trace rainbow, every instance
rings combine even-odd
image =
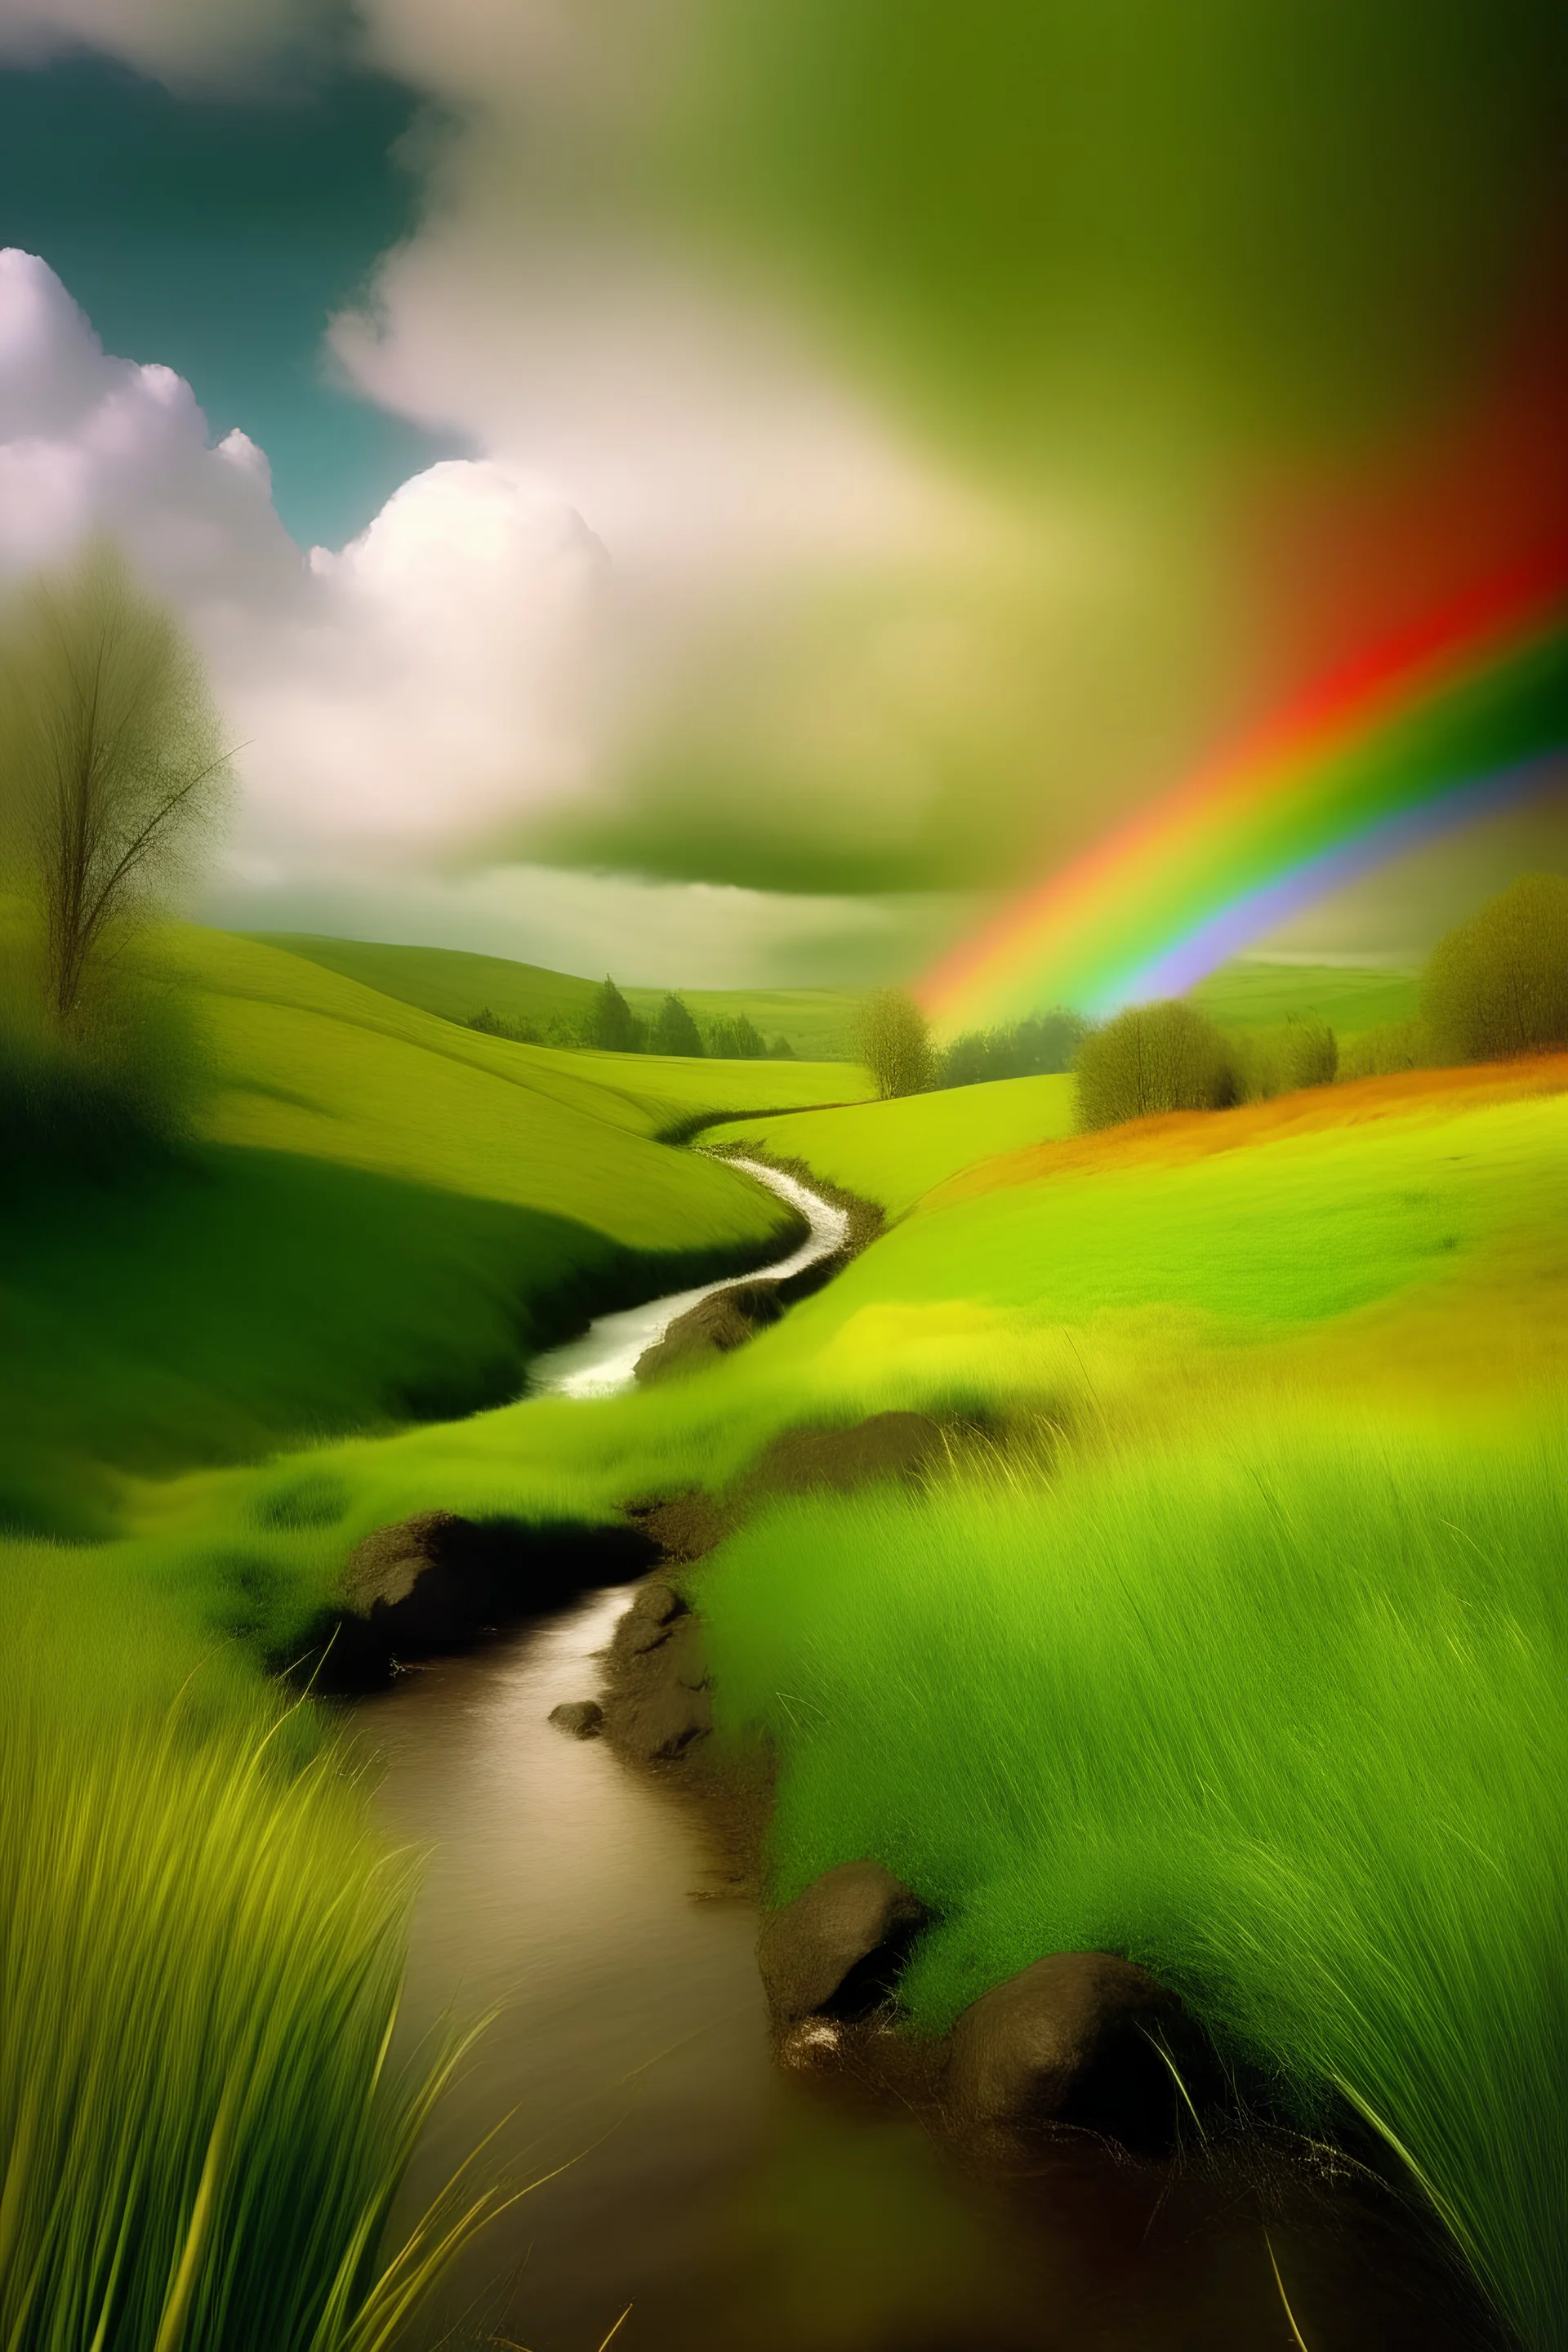
[[[1492,593],[1322,683],[1226,758],[1193,776],[1009,907],[937,965],[915,992],[942,1032],[984,1026],[1058,1003],[1097,1015],[1124,1004],[1178,993],[1313,899],[1408,848],[1540,792],[1568,743],[1568,583],[1560,576]]]

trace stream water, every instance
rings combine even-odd
[[[660,1340],[673,1322],[703,1299],[735,1285],[738,1278],[732,1276],[595,1319],[584,1336],[536,1357],[530,1368],[529,1392],[589,1398],[612,1394],[630,1387],[639,1356]],[[806,1241],[785,1257],[743,1279],[780,1280],[805,1270],[844,1247],[848,1233],[848,1213],[818,1196],[795,1178],[756,1161],[738,1157],[731,1160],[805,1216],[810,1228]]]
[[[553,1705],[595,1692],[600,1653],[628,1596],[614,1591],[468,1656],[414,1669],[354,1710],[359,1735],[380,1768],[376,1803],[387,1830],[428,1856],[415,1914],[401,2037],[405,2053],[441,2021],[491,2017],[422,2139],[395,2224],[420,2211],[484,2143],[471,2182],[538,2183],[482,2234],[405,2340],[413,2352],[451,2344],[535,2352],[598,2352],[613,2327],[616,2352],[1226,2352],[1304,2345],[1312,2352],[1459,2352],[1479,2343],[1445,2273],[1424,2263],[1385,2214],[1337,2201],[1132,2167],[1081,2138],[1047,2151],[1031,2177],[990,2189],[962,2173],[911,2116],[773,2064],[753,1953],[756,1915],[711,1877],[700,1825],[672,1790],[547,1722]],[[540,1361],[542,1386],[593,1395],[627,1384],[637,1355],[713,1285],[601,1321],[584,1339]],[[842,1215],[775,1171],[751,1171],[812,1219],[812,1239],[773,1274],[794,1270],[843,1244]]]

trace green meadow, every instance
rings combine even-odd
[[[844,1066],[689,1062],[553,1052],[479,1035],[268,947],[192,929],[169,943],[212,1066],[198,1135],[188,1149],[102,1184],[38,1183],[7,1218],[0,1250],[0,1500],[12,1522],[72,1536],[107,1531],[120,1475],[161,1475],[195,1463],[252,1458],[304,1437],[450,1415],[519,1391],[527,1357],[595,1311],[773,1255],[790,1228],[779,1203],[717,1162],[662,1148],[657,1139],[724,1108],[850,1097],[864,1088]]]
[[[828,1181],[874,1202],[890,1213],[900,1213],[945,1178],[974,1161],[1071,1133],[1073,1085],[1070,1076],[1049,1076],[987,1083],[876,1103],[722,1123],[704,1131],[703,1143],[758,1149],[773,1158],[797,1158]]]
[[[220,1051],[204,1139],[188,1164],[102,1192],[91,1234],[68,1202],[35,1202],[5,1294],[17,1461],[44,1459],[30,1524],[92,1544],[11,1546],[10,1567],[37,1607],[157,1629],[169,1654],[202,1658],[205,1731],[142,1701],[130,1664],[110,1687],[105,1738],[187,1740],[244,1841],[253,1807],[298,1804],[319,1858],[294,1874],[299,1903],[371,1883],[353,1781],[302,1713],[259,1778],[245,1761],[270,1717],[253,1663],[300,1640],[363,1534],[420,1509],[594,1522],[634,1497],[731,1487],[777,1433],[912,1409],[942,1423],[947,1466],[925,1485],[779,1502],[755,1515],[692,1580],[714,1643],[721,1735],[769,1737],[780,1766],[769,1867],[782,1896],[835,1861],[878,1854],[938,1913],[904,1986],[918,2029],[941,2030],[964,2003],[1043,1950],[1121,1949],[1179,1988],[1220,2049],[1309,2137],[1354,2118],[1443,2228],[1523,2345],[1563,2342],[1562,1684],[1568,1058],[1376,1079],[1074,1137],[1068,1079],[1023,1079],[878,1104],[847,1066],[681,1063],[546,1052],[481,1036],[273,947],[187,933],[182,948]],[[784,1245],[780,1207],[734,1170],[674,1141],[747,1143],[879,1202],[890,1224],[839,1276],[734,1356],[654,1387],[595,1402],[516,1398],[527,1355],[572,1317]],[[298,1995],[231,1979],[229,1957],[184,1916],[156,1927],[218,2010],[268,2002],[306,2053],[334,1979]],[[405,2084],[346,2160],[343,2213],[375,2211],[422,2092]],[[398,1917],[364,1895],[345,2081],[384,2009]],[[160,1830],[130,1825],[87,1908],[148,1910]],[[189,2235],[217,2121],[170,2058],[155,2095],[193,2107],[174,2205]],[[345,2257],[324,2243],[291,2258],[321,2302]],[[1253,995],[1260,1024],[1305,1006],[1294,999]],[[202,1859],[222,1913],[226,1846]],[[95,2181],[129,2160],[106,2139]],[[346,2298],[377,2291],[366,2256]],[[269,2341],[315,2342],[290,2316]]]
[[[1418,975],[1415,969],[1292,964],[1240,957],[1194,986],[1189,998],[1224,1027],[1271,1026],[1292,1017],[1326,1020],[1342,1040],[1381,1024],[1415,1019],[1417,1012]]]

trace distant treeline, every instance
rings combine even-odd
[[[725,1016],[700,1028],[680,994],[668,992],[652,1021],[637,1016],[609,976],[595,991],[586,1013],[574,1020],[557,1014],[543,1025],[524,1019],[508,1021],[487,1007],[469,1016],[466,1025],[480,1033],[526,1044],[572,1049],[721,1059],[793,1060],[798,1058],[787,1039],[780,1034],[769,1043],[746,1014]]]
[[[1424,971],[1419,1019],[1384,1024],[1341,1043],[1328,1024],[1315,1015],[1296,1016],[1272,1028],[1229,1031],[1185,999],[1133,1005],[1098,1024],[1062,1007],[990,1031],[970,1033],[939,1047],[921,1006],[902,989],[879,989],[864,999],[852,1044],[882,1099],[996,1079],[1072,1072],[1079,1128],[1092,1130],[1157,1112],[1222,1108],[1311,1087],[1568,1046],[1568,877],[1527,875],[1437,943]]]
[[[1024,1076],[1063,1074],[1070,1070],[1091,1025],[1084,1016],[1063,1006],[992,1029],[963,1034],[933,1054],[931,1086],[942,1088]]]

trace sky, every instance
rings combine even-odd
[[[60,561],[87,530],[110,528],[201,642],[240,754],[242,809],[201,906],[216,920],[464,945],[631,980],[705,984],[900,978],[1341,663],[1567,540],[1567,27],[1546,0],[980,0],[960,12],[929,0],[0,0],[0,578]],[[1559,786],[1534,806],[1355,884],[1261,944],[1289,952],[1406,956],[1523,865],[1568,865],[1568,813]]]
[[[79,54],[34,67],[0,65],[0,241],[46,257],[113,353],[166,363],[190,383],[216,438],[239,425],[269,455],[279,518],[299,542],[338,546],[364,528],[397,485],[437,457],[469,454],[461,436],[437,436],[359,394],[322,362],[331,313],[365,288],[379,257],[415,227],[420,191],[418,172],[395,157],[427,105],[418,92],[383,75],[339,73],[276,93],[181,93],[111,58]]]

